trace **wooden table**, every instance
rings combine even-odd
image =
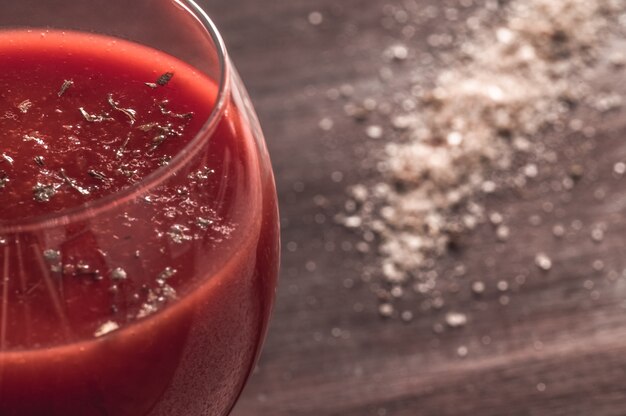
[[[271,0],[206,0],[202,1],[223,32],[231,52],[250,91],[264,127],[274,163],[282,209],[283,247],[282,275],[271,329],[259,366],[234,412],[235,416],[349,416],[544,415],[626,416],[626,280],[621,276],[626,263],[623,247],[626,223],[620,220],[626,208],[626,191],[611,175],[612,164],[626,155],[622,138],[626,130],[626,120],[620,111],[587,121],[598,128],[601,136],[590,160],[581,161],[606,179],[607,199],[598,202],[596,184],[582,182],[568,204],[535,183],[522,196],[505,194],[486,202],[508,217],[514,237],[509,244],[497,244],[488,225],[463,239],[456,254],[441,260],[443,271],[462,261],[468,268],[466,280],[441,310],[417,312],[413,322],[385,321],[378,317],[378,301],[362,278],[362,270],[372,259],[353,250],[358,237],[334,223],[332,216],[341,210],[347,185],[367,180],[370,174],[358,164],[367,143],[362,126],[343,115],[343,101],[329,101],[326,90],[348,83],[365,93],[380,91],[381,52],[398,37],[381,24],[383,4],[399,4],[400,0]],[[466,327],[435,334],[432,326],[443,321],[446,311],[461,310],[469,315]],[[552,236],[553,223],[569,224],[580,219],[584,230],[562,242]],[[411,49],[426,50],[426,35],[450,23],[436,21],[419,28]],[[588,237],[589,227],[601,220],[610,224],[605,241],[598,245]],[[556,266],[547,274],[533,266],[537,251],[549,252]],[[514,284],[508,292],[498,292],[495,283],[502,279],[514,282],[517,273],[527,274],[524,285]],[[486,293],[477,299],[468,288],[473,279],[486,282]],[[335,124],[330,133],[324,133],[317,124],[324,117],[331,117]],[[319,26],[308,23],[310,12],[320,11],[324,19]],[[606,88],[624,92],[626,83],[604,81]],[[454,1],[419,0],[420,6],[450,4]],[[540,213],[542,226],[531,226],[527,218]],[[557,208],[548,214],[539,208],[548,201]],[[398,83],[409,76],[409,67],[397,73]],[[605,269],[594,272],[593,261],[602,259]],[[467,357],[459,358],[459,347],[467,348]],[[320,195],[329,202],[319,207]]]

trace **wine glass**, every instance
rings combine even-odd
[[[68,192],[67,200],[58,195],[48,211],[34,214],[17,204],[5,207],[0,220],[0,416],[73,416],[108,415],[117,416],[228,415],[253,368],[265,336],[274,297],[279,257],[279,236],[276,194],[270,161],[253,107],[215,26],[203,10],[192,0],[82,0],[1,0],[0,37],[12,30],[20,41],[38,35],[47,42],[76,43],[86,33],[94,36],[90,53],[119,63],[140,49],[137,44],[172,57],[197,71],[198,91],[206,92],[213,104],[198,123],[198,133],[159,167],[112,193],[96,197],[98,186],[86,188],[62,169],[58,187],[34,189],[36,202],[42,203],[55,192]],[[135,129],[164,128],[155,124],[133,125],[133,110],[124,110],[111,94],[108,101],[115,111],[99,118],[82,109],[86,124],[124,118]],[[134,143],[109,144],[106,130],[100,147],[89,150],[106,162],[124,158]],[[166,73],[141,87],[158,94],[171,77],[190,80],[182,63],[180,73]],[[57,95],[71,97],[74,82],[68,76]],[[90,169],[94,181],[107,182],[107,176]],[[185,118],[161,106],[163,115]],[[153,150],[167,134],[156,135]],[[107,81],[94,77],[94,88]],[[9,139],[0,132],[0,144]]]

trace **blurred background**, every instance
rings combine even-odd
[[[481,0],[276,0],[200,0],[221,31],[258,111],[273,159],[281,207],[283,248],[282,273],[273,320],[261,360],[235,411],[235,416],[595,415],[626,415],[626,257],[624,253],[626,190],[620,178],[626,171],[625,119],[620,100],[626,91],[623,74],[622,1],[592,0],[581,10],[579,0],[529,1],[539,8],[526,13],[510,11],[511,1]],[[380,244],[394,242],[388,230],[406,231],[407,224],[395,222],[377,228],[360,206],[358,185],[372,191],[377,183],[389,183],[389,143],[410,144],[420,132],[421,114],[442,117],[440,108],[450,108],[452,125],[457,114],[474,109],[454,106],[455,77],[501,76],[508,68],[491,64],[502,55],[489,42],[508,44],[521,33],[527,37],[519,53],[529,64],[514,71],[538,70],[535,74],[511,79],[510,89],[487,91],[492,100],[499,102],[493,120],[459,127],[458,132],[441,123],[444,145],[455,145],[467,131],[498,131],[492,145],[513,149],[510,163],[481,164],[480,194],[457,213],[447,206],[443,223],[461,220],[457,232],[446,226],[431,253],[420,259],[420,271],[384,268],[390,248],[381,253]],[[540,27],[528,28],[524,20],[545,12],[548,17]],[[575,4],[570,20],[551,19],[568,14],[551,6]],[[443,166],[472,171],[462,157]],[[521,84],[524,99],[506,97]],[[396,200],[406,193],[401,182],[392,193]],[[513,129],[497,123],[514,114]],[[393,199],[382,195],[376,202],[393,206]],[[438,78],[453,66],[452,81]],[[437,105],[423,109],[421,105],[434,97]],[[509,150],[497,154],[508,160]],[[446,91],[435,88],[443,81]],[[411,159],[396,153],[407,164]]]

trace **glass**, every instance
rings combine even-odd
[[[1,0],[0,31],[29,28],[45,37],[48,31],[78,31],[115,37],[148,46],[180,59],[202,72],[216,84],[216,105],[198,134],[167,164],[126,189],[74,208],[25,219],[0,219],[0,416],[68,416],[113,415],[117,416],[228,415],[253,368],[265,335],[273,302],[278,269],[279,236],[276,194],[270,162],[259,124],[247,94],[214,25],[197,4],[188,0]],[[220,159],[216,169],[209,169],[217,154]]]

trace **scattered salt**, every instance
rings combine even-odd
[[[443,309],[448,304],[446,294],[455,293],[465,286],[454,280],[442,294],[434,260],[458,246],[459,237],[487,222],[493,225],[497,239],[504,243],[514,237],[502,214],[485,210],[484,200],[500,190],[525,188],[532,179],[553,172],[548,168],[562,157],[542,143],[542,132],[551,127],[565,129],[592,138],[596,131],[574,117],[569,108],[584,101],[603,113],[623,106],[621,97],[614,93],[589,95],[582,75],[590,66],[589,56],[600,49],[612,22],[625,8],[618,3],[595,0],[512,0],[508,2],[488,0],[485,7],[499,13],[498,26],[494,28],[484,13],[469,17],[466,26],[474,35],[461,38],[442,32],[431,33],[425,41],[433,48],[450,48],[457,52],[446,56],[448,63],[429,88],[416,74],[414,82],[399,91],[390,86],[395,68],[389,61],[405,61],[407,66],[416,54],[402,40],[384,50],[380,74],[385,84],[384,95],[361,102],[351,100],[345,107],[346,114],[357,121],[387,116],[393,129],[388,136],[384,123],[365,126],[366,137],[384,140],[367,161],[378,177],[373,183],[360,184],[350,188],[351,202],[347,215],[336,217],[347,227],[361,231],[368,248],[378,244],[382,284],[371,278],[386,295],[378,309],[382,317],[395,317],[397,295],[404,296],[403,288],[413,288],[421,310]],[[460,17],[458,9],[433,7],[421,10],[395,9],[387,14],[391,22],[427,21],[442,14],[451,21]],[[587,173],[582,165],[573,164],[569,170],[545,185],[555,192],[570,192]],[[468,316],[460,312],[447,312],[444,323],[451,328],[467,325]],[[499,304],[508,305],[513,292],[509,281],[497,282]],[[553,260],[541,251],[534,258],[534,265],[545,273],[553,268]],[[546,221],[558,212],[560,205],[548,202],[540,204]],[[355,95],[351,84],[333,90],[334,100],[340,96],[349,99]],[[432,52],[416,58],[417,68],[434,61],[436,54]],[[474,281],[469,288],[477,296],[487,289],[484,282]],[[566,226],[557,223],[551,230],[557,239],[566,236]],[[614,175],[626,175],[626,162],[617,162],[612,167]],[[545,223],[541,215],[533,214],[528,219],[531,225],[538,227]],[[593,229],[591,233],[593,241],[603,241],[605,229]],[[606,188],[594,191],[594,197],[599,200],[606,198]],[[518,285],[525,283],[528,274],[513,275]],[[344,175],[335,171],[330,178],[335,182],[342,182]],[[462,7],[472,7],[473,0],[459,0]],[[572,233],[579,231],[583,224],[572,223]],[[437,334],[445,329],[440,323],[432,328]],[[459,347],[459,356],[467,355],[467,347]],[[616,65],[623,65],[623,57],[615,56]],[[414,317],[405,310],[399,317]]]

